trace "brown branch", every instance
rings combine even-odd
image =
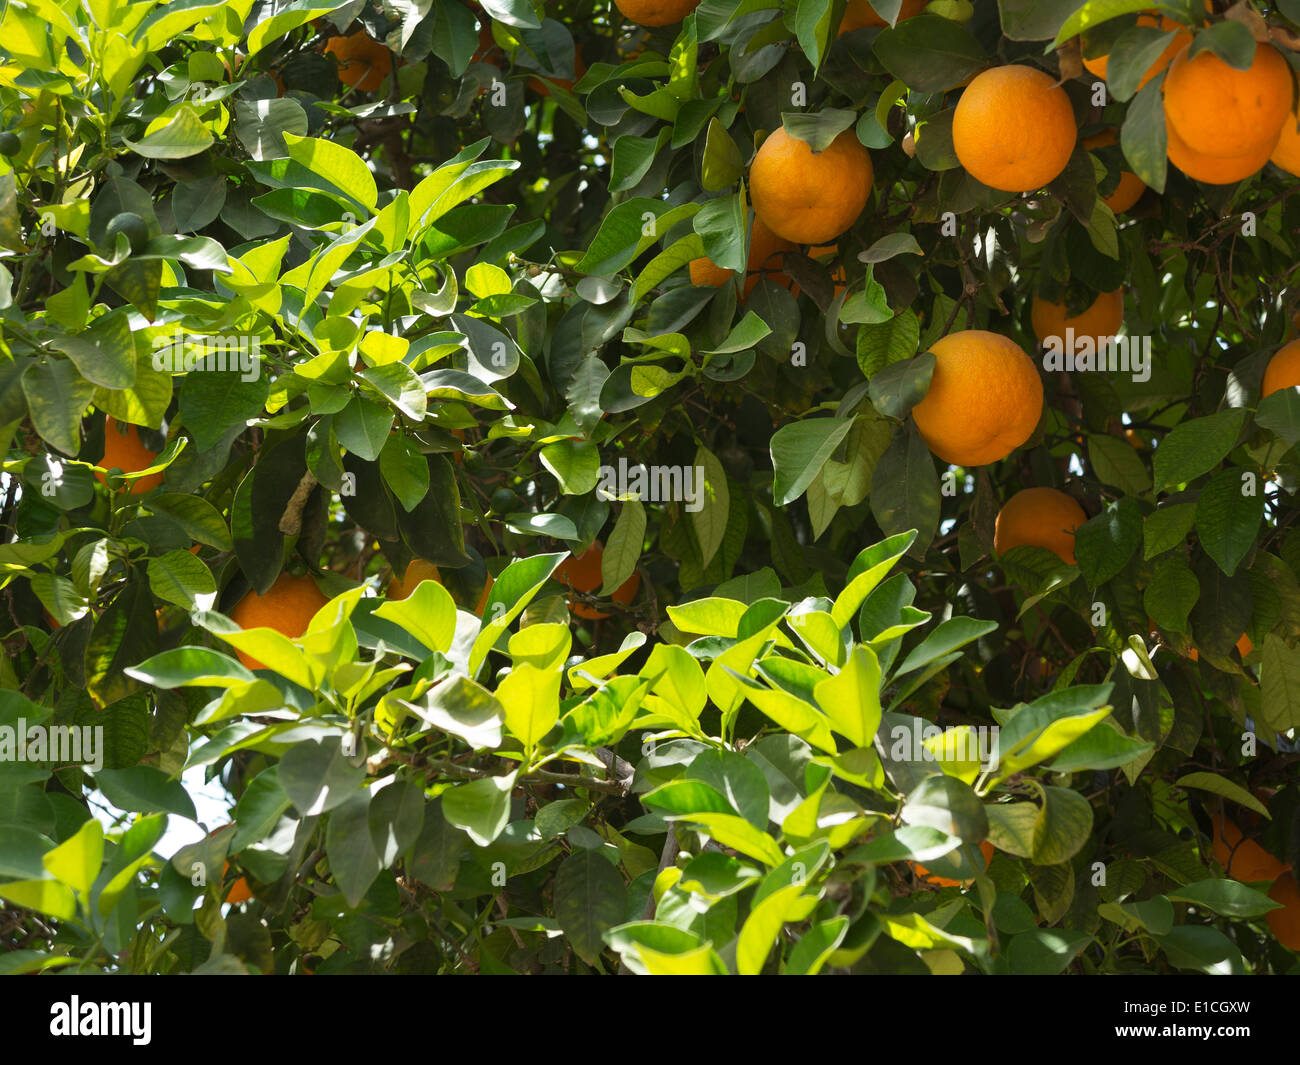
[[[319,483],[313,473],[308,471],[303,474],[280,519],[278,527],[280,532],[286,535],[297,535],[301,532],[303,511],[310,496]]]

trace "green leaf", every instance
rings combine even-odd
[[[96,819],[91,818],[84,822],[79,830],[59,846],[44,855],[43,864],[48,873],[83,897],[87,897],[101,869],[104,853],[104,835],[102,826]]]
[[[510,796],[514,786],[516,771],[502,776],[485,777],[466,784],[459,784],[443,792],[441,796],[443,814],[449,823],[463,830],[477,846],[488,847],[504,830],[509,818]]]
[[[124,137],[123,142],[136,153],[146,158],[172,160],[188,158],[206,150],[214,143],[213,134],[205,126],[192,106],[181,104],[169,120],[137,141]]]
[[[1289,646],[1274,634],[1269,632],[1264,639],[1262,652],[1260,713],[1269,727],[1280,733],[1300,726],[1300,649]]]
[[[741,929],[736,948],[737,973],[741,975],[756,975],[761,972],[772,948],[786,923],[805,919],[817,902],[814,897],[804,895],[804,887],[800,884],[791,884],[774,892],[755,905]]]
[[[1112,721],[1103,721],[1066,746],[1050,764],[1051,771],[1059,773],[1069,773],[1081,770],[1102,770],[1120,767],[1131,762],[1154,748],[1154,744],[1125,736]]]
[[[715,455],[701,444],[696,453],[694,473],[696,488],[702,506],[697,510],[691,510],[691,520],[700,548],[701,565],[707,567],[723,543],[727,527],[730,507],[730,499],[725,470]]]
[[[1144,558],[1148,560],[1181,545],[1190,531],[1195,519],[1195,503],[1178,503],[1163,505],[1145,518],[1143,526]]]
[[[538,668],[527,661],[515,665],[498,686],[496,693],[504,708],[506,728],[523,744],[526,752],[531,753],[559,719],[559,702],[561,675],[558,668],[549,670]]]
[[[1140,90],[1128,106],[1120,135],[1120,141],[1124,156],[1135,174],[1149,187],[1159,194],[1164,193],[1167,170],[1167,136],[1162,94],[1163,74],[1152,80]],[[1159,486],[1161,480],[1158,473],[1156,480]]]
[[[197,815],[193,802],[181,781],[174,779],[161,770],[149,765],[138,765],[127,768],[114,770],[103,769],[94,774],[95,785],[113,805],[124,811],[148,813],[162,812],[173,813],[195,820]]]
[[[425,694],[421,703],[403,702],[404,706],[428,724],[451,735],[458,736],[477,749],[493,749],[500,746],[505,712],[497,697],[479,684],[460,674],[452,674]]]
[[[1125,440],[1105,434],[1091,434],[1088,438],[1089,463],[1101,482],[1114,487],[1127,495],[1139,495],[1151,490],[1152,485],[1151,476],[1135,449]]]
[[[0,885],[0,896],[22,908],[34,910],[60,920],[75,920],[77,911],[75,896],[70,888],[56,880],[30,879],[11,881]]]
[[[988,65],[988,57],[972,33],[963,23],[924,12],[880,32],[871,47],[876,57],[890,74],[901,80],[911,89],[929,93],[946,91],[960,85],[965,79]]]
[[[341,742],[337,737],[324,740],[304,740],[291,745],[280,760],[278,773],[280,784],[301,816],[310,817],[333,810],[349,800],[357,791],[365,777],[365,765],[355,766],[342,754]]]
[[[1143,605],[1147,612],[1160,628],[1176,632],[1186,632],[1187,620],[1200,595],[1200,587],[1195,575],[1184,559],[1175,555],[1160,559],[1143,594]]]
[[[158,598],[188,609],[197,605],[207,609],[215,598],[216,584],[211,572],[205,564],[188,551],[174,550],[148,560],[147,569],[150,588]],[[203,603],[197,602],[202,597]]]
[[[639,500],[629,499],[622,504],[616,524],[605,545],[601,561],[602,571],[602,586],[599,595],[610,596],[629,579],[635,571],[641,555],[647,524],[646,512]]]
[[[47,444],[66,455],[75,456],[80,448],[80,428],[82,417],[94,396],[94,386],[82,378],[71,360],[47,359],[31,364],[22,372],[21,385],[33,426]]]
[[[726,129],[715,117],[708,124],[702,163],[702,187],[709,191],[719,191],[733,185],[742,176],[744,163],[739,149]]]
[[[327,859],[334,881],[349,906],[354,909],[359,907],[367,891],[383,868],[369,832],[370,791],[354,791],[341,806],[335,809],[328,820],[325,843]]]
[[[699,753],[686,770],[683,778],[705,782],[725,799],[730,808],[738,813],[757,829],[765,831],[769,820],[769,786],[760,768],[753,762],[734,752],[707,750]]]
[[[76,366],[83,379],[97,385],[113,390],[130,388],[136,380],[136,353],[127,314],[120,309],[101,316],[83,333],[73,336],[61,336],[51,342],[53,346],[67,355]]]
[[[377,459],[387,442],[395,420],[392,410],[383,405],[359,395],[355,395],[335,417],[333,425],[339,444],[345,449],[368,463]]]
[[[902,820],[909,825],[929,827],[971,843],[978,843],[989,835],[989,821],[985,810],[972,788],[956,778],[941,774],[925,777],[908,796],[901,813]]]
[[[826,418],[813,418],[790,423],[777,430],[771,438],[770,449],[774,472],[773,494],[777,505],[786,506],[801,496],[851,428],[853,422],[848,419]]]
[[[440,582],[425,579],[419,583],[409,596],[400,600],[388,600],[374,610],[375,616],[391,621],[412,635],[432,651],[449,652],[456,627],[456,607],[451,595]]]
[[[623,921],[627,907],[627,888],[622,875],[597,849],[576,849],[556,869],[553,891],[553,903],[556,918],[574,952],[589,965],[598,968],[606,932]]]
[[[816,700],[834,730],[842,735],[855,747],[865,747],[870,745],[880,725],[882,710],[879,696],[881,676],[880,664],[870,648],[859,644],[853,650],[845,664],[837,674],[818,683],[814,690]]]
[[[1244,425],[1247,412],[1240,408],[1234,408],[1211,415],[1180,423],[1167,434],[1156,450],[1154,460],[1154,480],[1157,490],[1189,482],[1213,469],[1225,458],[1235,445]]]
[[[743,273],[746,269],[746,212],[743,194],[719,197],[709,201],[692,217],[692,227],[702,240],[704,253],[717,267]],[[644,291],[639,277],[635,290]]]
[[[1093,826],[1093,808],[1083,796],[1067,788],[1042,786],[1043,804],[1034,826],[1032,860],[1038,865],[1056,865],[1069,861],[1089,839]]]
[[[556,478],[565,495],[585,495],[595,488],[600,478],[600,457],[598,448],[588,440],[562,440],[542,448],[539,457],[542,463]]]
[[[1120,573],[1136,550],[1142,538],[1142,515],[1135,497],[1127,496],[1112,504],[1080,526],[1075,533],[1075,555],[1079,566],[1090,586],[1096,588]]]
[[[885,367],[870,377],[869,393],[873,407],[883,415],[902,420],[912,408],[924,398],[929,389],[935,364],[935,356],[928,352]]]
[[[1208,791],[1226,798],[1232,802],[1250,809],[1264,817],[1271,819],[1268,809],[1249,790],[1222,776],[1209,772],[1194,772],[1182,776],[1175,781],[1175,786]]]
[[[1247,919],[1260,916],[1282,905],[1266,895],[1235,880],[1210,878],[1182,886],[1166,892],[1167,897],[1172,900],[1192,903],[1222,916]]]
[[[1229,467],[1216,473],[1203,488],[1196,505],[1196,524],[1200,541],[1206,552],[1225,573],[1231,576],[1246,555],[1254,549],[1256,536],[1264,516],[1264,497],[1257,473]]]
[[[915,530],[920,534],[910,550],[915,556],[923,553],[932,540],[939,521],[940,496],[939,481],[932,454],[910,422],[904,433],[896,434],[877,464],[873,473],[870,495],[871,511],[882,531],[889,536]]]

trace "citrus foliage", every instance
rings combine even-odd
[[[56,725],[103,728],[103,761],[6,754],[0,765],[0,930],[10,971],[69,965],[129,972],[942,972],[1287,971],[1295,968],[1300,811],[1294,730],[1300,725],[1300,541],[1293,526],[1300,416],[1291,322],[1298,308],[1295,113],[1272,95],[1297,66],[1300,7],[1138,3],[783,0],[309,3],[10,0],[0,17],[0,424],[6,448],[0,559],[8,624],[0,672],[0,722],[9,737]],[[193,818],[196,769],[231,795],[229,816],[166,858],[155,851],[167,827]],[[1092,370],[1088,354],[1122,323],[1127,340],[1150,339],[1149,373]],[[661,492],[637,495],[622,478],[639,463],[662,470]],[[969,742],[997,727],[997,759],[971,757]]]

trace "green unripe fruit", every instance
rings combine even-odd
[[[522,502],[519,496],[512,490],[506,487],[502,487],[493,492],[490,502],[492,511],[498,514],[507,514],[518,510]]]
[[[143,249],[149,238],[147,225],[142,217],[133,212],[121,212],[110,221],[105,231],[105,240],[109,247],[115,247],[118,233],[126,234],[132,254],[138,253]]]
[[[21,149],[21,143],[19,137],[14,133],[10,131],[0,132],[0,155],[10,158],[16,155]]]

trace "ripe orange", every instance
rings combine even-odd
[[[1266,920],[1270,929],[1277,941],[1289,950],[1300,951],[1300,888],[1293,873],[1285,873],[1277,878],[1267,896],[1274,901],[1283,904],[1284,908],[1270,911],[1266,914]]]
[[[1284,872],[1287,867],[1253,840],[1244,838],[1241,829],[1232,821],[1216,813],[1211,816],[1212,828],[1212,852],[1216,862],[1225,869],[1227,876],[1242,882],[1273,881]]]
[[[1099,294],[1092,304],[1077,316],[1069,317],[1064,303],[1052,303],[1038,296],[1034,298],[1031,311],[1032,328],[1039,342],[1045,345],[1054,340],[1061,350],[1066,350],[1067,330],[1072,329],[1075,343],[1071,354],[1078,354],[1081,347],[1079,340],[1091,337],[1094,353],[1105,340],[1115,336],[1123,322],[1123,294],[1120,289],[1112,292]]]
[[[615,0],[618,9],[627,19],[642,26],[655,27],[675,24],[681,21],[698,6],[700,0]]]
[[[231,904],[240,904],[253,898],[253,894],[245,877],[239,877],[234,883],[227,894],[225,901]],[[229,861],[223,865],[223,882],[229,870]]]
[[[954,149],[960,164],[977,180],[995,189],[1013,192],[1033,191],[1049,183],[1063,171],[1076,144],[1077,130],[1069,97],[1045,71],[1017,64],[991,68],[977,75],[963,92],[955,110],[952,129]]]
[[[1300,175],[1300,114],[1294,108],[1283,124],[1279,139],[1270,157],[1271,161],[1280,168],[1296,176]]]
[[[1300,340],[1293,340],[1278,350],[1268,362],[1262,381],[1261,398],[1265,397],[1284,388],[1290,388],[1300,385]]]
[[[554,576],[577,592],[591,593],[600,588],[603,582],[602,571],[603,546],[597,541],[580,556],[572,556],[564,561],[556,570]],[[639,589],[641,575],[636,571],[616,589],[611,598],[615,602],[625,606],[631,602]],[[610,617],[578,599],[569,599],[569,607],[572,613],[579,617],[591,620],[598,620]]]
[[[1116,214],[1125,212],[1137,203],[1146,189],[1145,183],[1134,174],[1126,170],[1121,170],[1119,183],[1111,194],[1103,198],[1103,202]],[[1117,134],[1113,127],[1084,139],[1084,148],[1091,149],[1113,145],[1117,142]]]
[[[159,454],[144,446],[140,439],[137,426],[127,423],[120,423],[111,416],[106,416],[104,427],[104,452],[96,464],[108,470],[115,468],[125,473],[132,473],[150,467]],[[163,482],[163,473],[154,473],[130,482],[129,495],[144,494]],[[105,475],[97,472],[95,476],[102,483],[107,483]]]
[[[1166,119],[1167,153],[1169,160],[1189,177],[1194,180],[1213,185],[1228,185],[1244,179],[1259,171],[1269,160],[1274,145],[1266,143],[1252,153],[1239,156],[1223,157],[1203,154],[1194,151],[1183,142],[1170,123]]]
[[[994,550],[999,556],[1017,546],[1039,546],[1052,551],[1068,564],[1075,564],[1074,548],[1075,530],[1087,520],[1087,516],[1077,501],[1065,493],[1049,487],[1031,487],[1015,493],[1003,506],[995,519]]]
[[[441,583],[440,575],[436,566],[422,559],[416,558],[410,562],[401,578],[394,574],[390,579],[387,589],[387,595],[389,599],[402,600],[408,598],[422,581],[429,580]]]
[[[779,281],[785,276],[780,273],[781,257],[784,253],[796,249],[794,244],[777,236],[759,219],[755,217],[750,236],[750,243],[747,261],[747,278],[743,289],[742,300],[747,297],[761,278],[768,277]],[[692,284],[701,287],[707,286],[719,287],[731,279],[734,271],[717,267],[707,256],[690,261],[689,270]],[[786,277],[783,283],[788,287],[792,283]]]
[[[1249,655],[1253,650],[1254,646],[1248,635],[1243,633],[1235,645],[1240,655],[1243,659]],[[1193,661],[1199,661],[1199,653],[1197,648],[1192,647],[1187,656]]]
[[[1182,24],[1153,12],[1139,16],[1137,26],[1156,27],[1165,32],[1175,32],[1176,36],[1141,78],[1139,88],[1144,86],[1163,71],[1192,42],[1192,34]],[[1104,81],[1108,75],[1108,54],[1092,59],[1084,59],[1083,64],[1088,71]]]
[[[280,575],[263,596],[251,591],[234,607],[229,616],[243,629],[262,627],[271,628],[290,638],[301,636],[317,611],[328,602],[310,575],[294,576],[286,572]],[[241,651],[236,651],[238,658],[248,668],[254,670],[264,668],[263,664]]]
[[[867,27],[886,27],[888,23],[875,10],[867,0],[847,0],[841,22],[837,31],[838,37],[854,30]],[[913,17],[925,9],[929,0],[903,0],[897,22]]]
[[[942,877],[936,874],[931,874],[926,867],[916,862],[907,862],[920,879],[927,883],[942,887],[949,887],[960,886],[964,883],[970,883]],[[985,868],[991,860],[994,852],[993,845],[986,839],[980,843],[979,847],[984,859]]]
[[[341,83],[365,92],[371,92],[379,89],[392,69],[392,56],[387,46],[374,40],[363,30],[358,30],[350,35],[331,37],[325,47],[326,54],[333,55],[339,63],[338,76]]]
[[[870,155],[850,129],[843,132],[823,152],[814,152],[809,144],[788,134],[782,126],[766,137],[750,168],[750,193],[755,213],[776,236],[798,244],[825,244],[845,232],[857,219],[869,199],[874,173]]]
[[[963,330],[942,338],[929,348],[936,360],[929,391],[912,412],[919,432],[931,451],[946,462],[962,466],[980,466],[1001,460],[1026,441],[1036,428],[1042,411],[1043,387],[1034,363],[1016,343],[1005,336],[981,330]]]
[[[1185,51],[1172,62],[1164,83],[1164,105],[1167,123],[1188,150],[1202,155],[1231,158],[1255,155],[1266,144],[1271,154],[1290,109],[1293,78],[1289,65],[1275,48],[1261,42],[1256,48],[1253,64],[1246,71],[1238,71],[1207,49],[1189,60]]]

